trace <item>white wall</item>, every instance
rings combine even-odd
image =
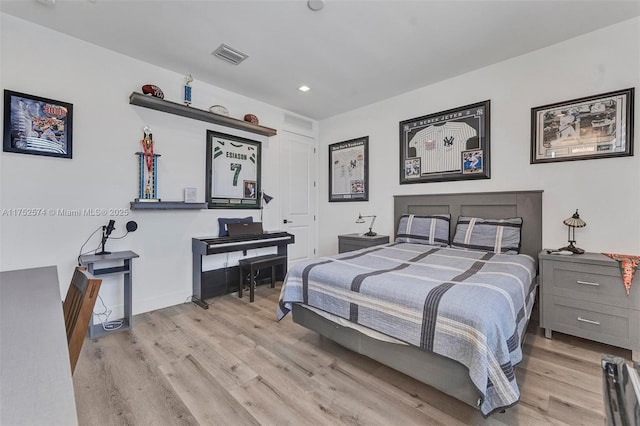
[[[206,130],[210,129],[262,141],[262,188],[276,199],[265,207],[265,229],[277,229],[280,222],[279,155],[280,136],[269,138],[130,105],[127,97],[147,82],[160,86],[169,100],[180,101],[184,76],[96,46],[21,20],[2,13],[1,18],[1,88],[73,103],[73,160],[11,153],[1,153],[0,184],[0,209],[6,212],[0,219],[0,270],[5,270],[50,265],[58,265],[61,292],[64,297],[81,245],[93,231],[113,219],[117,220],[113,236],[123,235],[126,221],[135,220],[140,228],[121,240],[109,240],[107,250],[133,250],[141,256],[133,262],[133,312],[138,313],[183,302],[192,294],[191,263],[191,237],[218,235],[217,217],[240,217],[251,215],[259,221],[259,210],[131,211],[127,216],[81,217],[29,217],[8,215],[7,210],[22,208],[59,209],[80,209],[85,208],[126,209],[137,194],[137,158],[143,126],[151,126],[159,159],[158,196],[164,200],[183,200],[183,187],[197,187],[199,201],[204,201]],[[193,85],[193,107],[205,109],[214,104],[226,105],[233,117],[242,117],[246,112],[256,114],[263,125],[281,130],[285,129],[284,110],[199,82],[197,74]],[[116,316],[121,311],[122,295],[121,277],[105,277],[101,294]],[[94,249],[100,241],[98,232],[84,250]],[[240,255],[231,255],[231,262]]]
[[[567,228],[561,222],[579,208],[581,217],[587,222],[587,227],[576,231],[577,245],[589,251],[640,254],[640,153],[637,148],[640,137],[640,123],[636,122],[635,136],[636,154],[631,157],[530,165],[530,111],[532,107],[623,89],[640,86],[640,19],[636,18],[607,28],[368,106],[320,122],[320,170],[325,175],[320,177],[320,194],[327,194],[328,144],[368,135],[370,144],[370,202],[320,203],[320,255],[337,253],[337,234],[366,231],[366,226],[354,224],[359,212],[378,215],[374,228],[379,234],[393,235],[393,195],[521,190],[543,190],[543,243],[545,247],[561,247],[566,245]],[[486,180],[399,185],[399,121],[491,99],[491,179]],[[636,92],[635,111],[640,111],[640,93]],[[397,66],[408,66],[399,61]]]

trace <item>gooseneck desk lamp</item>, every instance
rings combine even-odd
[[[355,223],[365,223],[364,217],[365,218],[372,218],[371,222],[369,226],[369,232],[368,232],[362,235],[366,236],[376,236],[377,234],[371,230],[375,221],[376,215],[368,215],[362,216],[364,215],[359,214],[358,218]]]
[[[273,197],[268,195],[263,191],[261,191],[261,197],[264,202],[264,204],[267,204],[273,200]],[[261,202],[260,209],[260,220],[262,223],[263,219],[263,205]]]

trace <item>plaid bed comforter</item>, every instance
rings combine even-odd
[[[407,343],[458,361],[468,368],[470,378],[483,396],[480,407],[484,417],[497,410],[511,406],[519,400],[519,390],[515,379],[514,368],[522,359],[520,345],[533,304],[536,284],[534,259],[525,255],[508,255],[404,243],[391,244],[298,263],[293,266],[286,276],[281,292],[277,315],[280,321],[291,309],[292,303],[306,304],[391,336]]]

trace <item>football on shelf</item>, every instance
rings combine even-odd
[[[164,95],[162,90],[157,86],[155,85],[147,84],[142,86],[142,92],[145,94],[151,95],[158,98],[163,99],[164,99]]]
[[[252,114],[246,114],[244,117],[244,121],[249,122],[253,124],[258,125],[259,123],[259,121],[256,115]]]

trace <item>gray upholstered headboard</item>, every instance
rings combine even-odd
[[[542,191],[515,191],[513,192],[498,192],[447,194],[406,195],[394,196],[394,220],[395,234],[397,234],[397,227],[400,216],[404,214],[429,215],[430,214],[451,213],[450,240],[453,240],[458,215],[497,219],[515,217],[523,217],[523,224],[521,238],[521,253],[530,255],[537,261],[537,256],[542,249]]]

